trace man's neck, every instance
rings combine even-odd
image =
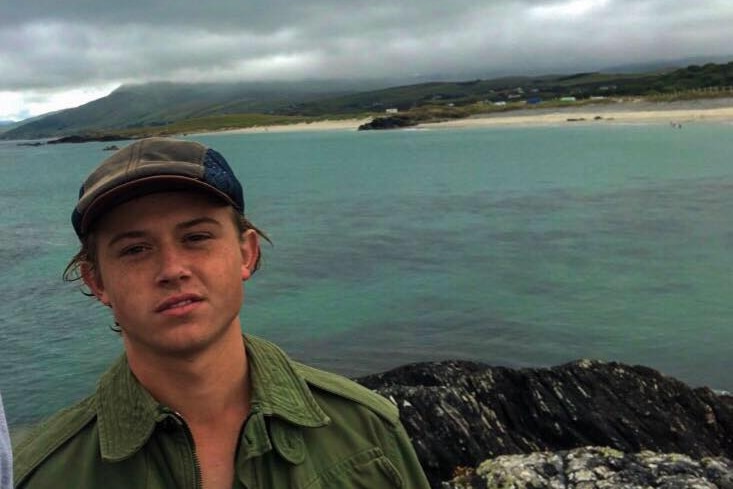
[[[160,402],[180,414],[189,428],[193,437],[202,485],[206,489],[229,488],[235,476],[234,458],[239,441],[239,433],[249,413],[250,401],[250,380],[246,350],[238,323],[215,342],[195,354],[183,356],[140,355],[138,351],[126,345],[128,360],[131,369],[143,386]]]
[[[135,376],[157,401],[177,412],[191,425],[203,426],[226,419],[243,421],[249,411],[250,391],[249,370],[245,346],[239,328],[232,328],[225,336],[207,348],[190,356],[162,356],[140,355],[127,349],[128,361]]]

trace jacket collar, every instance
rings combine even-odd
[[[101,453],[103,459],[114,462],[126,459],[142,448],[155,430],[157,424],[171,416],[171,410],[157,402],[137,380],[128,365],[126,356],[122,355],[118,360],[100,379],[96,395],[96,403]],[[304,379],[297,374],[289,358],[275,344],[246,334],[244,340],[246,348],[252,388],[251,412],[274,417],[300,427],[317,427],[326,425],[331,421],[319,406]]]
[[[245,334],[245,342],[253,390],[251,402],[253,412],[259,408],[265,416],[275,416],[295,425],[312,428],[327,425],[330,420],[317,403],[306,382],[295,370],[290,360],[280,348],[270,342]]]

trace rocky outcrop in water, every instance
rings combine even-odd
[[[545,369],[510,369],[471,362],[448,361],[408,365],[383,373],[360,378],[359,382],[393,400],[400,408],[402,419],[425,470],[434,487],[440,487],[440,481],[450,480],[456,467],[475,467],[485,460],[502,455],[561,451],[590,446],[604,446],[630,454],[648,450],[660,453],[678,453],[697,458],[733,455],[733,397],[718,394],[707,388],[693,389],[681,382],[646,367],[594,361],[581,361]]]
[[[47,141],[47,144],[84,143],[89,142],[104,142],[131,140],[132,138],[124,136],[109,134],[105,135],[96,136],[92,135],[75,135],[67,136],[52,140]]]
[[[418,123],[410,117],[405,115],[395,115],[393,116],[388,116],[375,118],[370,122],[363,124],[358,127],[358,131],[369,130],[375,130],[396,129],[414,126]]]

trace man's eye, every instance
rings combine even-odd
[[[125,256],[129,256],[136,255],[143,252],[146,248],[142,245],[133,245],[124,248],[121,250],[120,255]]]
[[[197,242],[204,241],[211,238],[211,235],[207,233],[193,233],[185,236],[184,240],[190,242]]]

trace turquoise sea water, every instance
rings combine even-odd
[[[509,366],[549,366],[583,357],[648,365],[694,385],[732,390],[733,276],[733,125],[687,125],[682,131],[660,126],[588,126],[368,132],[337,131],[200,136],[225,155],[244,182],[248,215],[273,238],[274,247],[265,247],[264,266],[248,284],[242,317],[245,330],[272,339],[302,361],[350,375],[370,373],[414,361],[462,358]],[[59,279],[77,244],[68,218],[82,177],[105,156],[101,144],[24,147],[2,141],[0,149],[0,273],[4,299],[0,303],[0,387],[12,427],[33,422],[91,392],[98,376],[122,349],[107,311]]]

